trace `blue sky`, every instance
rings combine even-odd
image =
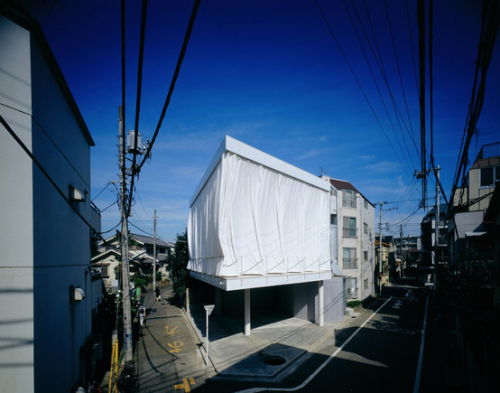
[[[169,108],[154,147],[151,162],[144,166],[139,178],[131,220],[133,233],[153,233],[153,209],[157,210],[159,236],[169,242],[186,227],[189,210],[189,200],[219,145],[226,134],[309,172],[350,181],[372,202],[388,201],[384,215],[383,221],[392,225],[383,232],[399,235],[399,223],[404,223],[403,234],[418,234],[423,210],[408,218],[418,207],[421,197],[421,186],[413,176],[413,171],[420,168],[420,128],[418,99],[406,6],[408,2],[418,74],[416,0],[401,1],[386,0],[409,113],[408,118],[383,0],[367,1],[369,13],[392,94],[407,127],[399,126],[386,86],[355,14],[354,3],[374,48],[377,52],[363,0],[346,1],[357,30],[353,27],[343,1],[317,0],[349,64],[345,60],[314,1],[230,1],[202,0],[184,61]],[[118,180],[117,154],[118,107],[121,103],[120,10],[118,1],[61,1],[40,3],[34,10],[96,144],[92,151],[92,198],[101,211],[116,201],[117,188],[107,182]],[[434,66],[434,154],[445,189],[449,194],[456,165],[472,89],[481,21],[481,1],[440,0],[435,2]],[[191,11],[192,1],[158,1],[149,1],[148,8],[140,122],[142,137],[152,137],[171,81]],[[500,141],[499,120],[500,96],[499,53],[496,47],[489,71],[485,101],[478,125],[479,132],[471,145],[470,156],[473,161],[482,144]],[[137,1],[127,1],[127,98],[126,129],[133,129],[136,91],[138,50],[141,4]],[[103,232],[119,223],[119,209],[113,204],[102,215]],[[387,114],[356,36],[357,31],[387,108]],[[434,197],[434,181],[430,179],[428,197]],[[367,96],[380,125],[358,85],[356,78]]]

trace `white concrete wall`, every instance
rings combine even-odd
[[[0,391],[25,392],[42,392],[52,390],[71,391],[83,376],[79,352],[91,330],[92,296],[80,302],[70,303],[70,285],[81,288],[89,295],[92,291],[88,268],[90,261],[90,230],[58,193],[41,171],[5,130],[0,125],[0,180],[3,185],[0,192],[0,211],[1,215],[0,244],[2,252],[0,263],[0,312],[5,323],[0,324],[0,337],[7,339],[9,343],[0,353]],[[24,142],[59,188],[69,198],[69,185],[74,186],[85,195],[90,189],[90,149],[89,142],[54,73],[29,32],[0,16],[0,102],[18,110],[0,105],[0,112],[15,132]],[[86,201],[79,204],[78,211],[90,222],[90,208],[88,194]]]
[[[90,229],[36,167],[33,174],[34,196],[34,258],[35,321],[45,321],[35,328],[35,386],[50,386],[51,381],[59,380],[66,391],[83,378],[79,353],[91,331],[92,296],[88,297],[81,302],[71,303],[69,299],[69,286],[81,287],[87,295],[91,293],[91,280],[89,270],[90,258]],[[38,160],[63,192],[69,197],[69,185],[78,189],[85,197],[85,201],[75,203],[76,209],[87,221],[91,222],[90,194],[90,147],[87,139],[53,73],[38,48],[34,45],[32,53],[33,114],[44,130],[35,124],[33,130],[33,151]],[[47,353],[51,353],[51,361],[47,362]],[[67,370],[62,376],[60,370]]]
[[[34,392],[34,362],[33,267],[33,202],[32,163],[30,159],[4,127],[0,124],[0,213],[0,313],[2,322],[0,326],[0,336],[3,340],[0,355],[0,392]],[[0,15],[0,95],[1,103],[31,114],[31,85],[30,36],[28,32]],[[0,104],[0,113],[28,148],[31,148],[31,117]]]

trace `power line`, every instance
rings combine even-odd
[[[138,68],[137,87],[136,107],[134,129],[134,141],[133,156],[131,170],[132,175],[129,195],[129,199],[127,207],[127,216],[130,216],[133,193],[134,189],[136,160],[138,152],[138,147],[139,123],[140,109],[142,85],[142,75],[144,51],[145,35],[147,15],[147,0],[143,0],[142,5],[141,28],[140,34],[139,57]]]
[[[140,171],[151,151],[155,141],[160,129],[174,89],[176,81],[178,77],[180,70],[185,54],[192,30],[196,16],[198,8],[199,8],[200,0],[195,0],[187,29],[181,49],[175,70],[171,82],[170,86],[158,123],[153,136],[145,154],[141,162],[137,168],[136,173],[138,174]]]
[[[476,127],[483,105],[486,87],[486,78],[494,46],[500,23],[500,1],[495,1],[485,0],[483,4],[482,21],[480,38],[478,46],[478,53],[476,61],[476,66],[474,78],[474,82],[462,140],[463,150],[460,151],[451,193],[448,203],[448,218],[451,214],[453,202],[459,179],[461,176],[463,186],[465,186],[466,178],[466,171],[468,163],[468,150],[472,137],[476,131]]]
[[[389,113],[388,109],[379,87],[372,68],[369,61],[365,50],[363,46],[355,25],[348,8],[345,0],[343,0],[344,6],[348,15],[349,19],[354,30],[355,35],[359,44],[364,57],[366,63],[368,67],[373,81],[389,121],[395,135],[400,148],[402,151],[402,146]],[[355,8],[355,12],[357,16],[363,31],[365,32],[365,37],[367,37],[365,29],[362,23],[358,13],[354,5],[351,0],[351,2]],[[404,161],[408,166],[409,172],[411,173],[413,169],[409,164],[407,160]],[[398,122],[401,130],[401,125],[398,118]],[[410,154],[407,147],[408,157]],[[370,47],[371,47],[369,40],[368,42]]]
[[[40,128],[47,138],[58,151],[65,160],[71,167],[81,180],[90,188],[90,186],[87,182],[73,165],[63,152],[51,137],[33,114],[24,111],[20,109],[0,102],[0,105],[13,110],[30,117],[35,123]]]
[[[36,165],[42,173],[47,179],[57,192],[64,200],[68,205],[77,215],[89,229],[104,241],[104,240],[100,235],[95,229],[78,210],[74,207],[72,202],[68,199],[64,192],[60,189],[52,178],[38,160],[18,136],[3,117],[4,116],[0,115],[0,122],[18,144]]]
[[[329,31],[341,54],[363,95],[377,122],[387,139],[389,144],[398,160],[403,167],[405,167],[392,143],[378,117],[360,82],[355,73],[343,50],[326,17],[324,13],[317,0],[314,1]]]

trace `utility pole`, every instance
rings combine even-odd
[[[380,210],[379,211],[379,263],[379,273],[380,277],[379,282],[379,296],[381,296],[382,292],[382,213],[383,205],[387,203],[388,202],[384,202],[380,201],[380,202],[375,204],[375,205],[379,205]]]
[[[439,195],[440,187],[439,189],[440,176],[439,172],[441,167],[437,166],[434,169],[436,176],[436,217],[435,221],[436,223],[435,236],[434,271],[434,283],[433,287],[434,297],[434,304],[435,302],[437,281],[437,274],[439,250],[440,225],[440,193]]]
[[[123,326],[124,342],[123,346],[125,363],[130,363],[133,359],[132,327],[131,310],[130,285],[129,255],[128,232],[128,221],[126,203],[127,199],[126,194],[127,187],[126,182],[127,180],[125,154],[125,137],[123,119],[123,108],[119,105],[119,139],[120,193],[120,202],[122,227],[121,236],[122,270],[122,285],[123,307]]]
[[[154,234],[153,253],[153,293],[156,289],[156,210],[154,210]]]

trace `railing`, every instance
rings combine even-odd
[[[476,159],[476,160],[481,159],[493,157],[500,156],[500,142],[495,142],[497,143],[486,144],[488,145],[483,145]]]
[[[343,227],[343,237],[357,237],[357,228],[353,227]]]
[[[357,264],[358,258],[343,258],[343,269],[355,269],[357,268]]]

